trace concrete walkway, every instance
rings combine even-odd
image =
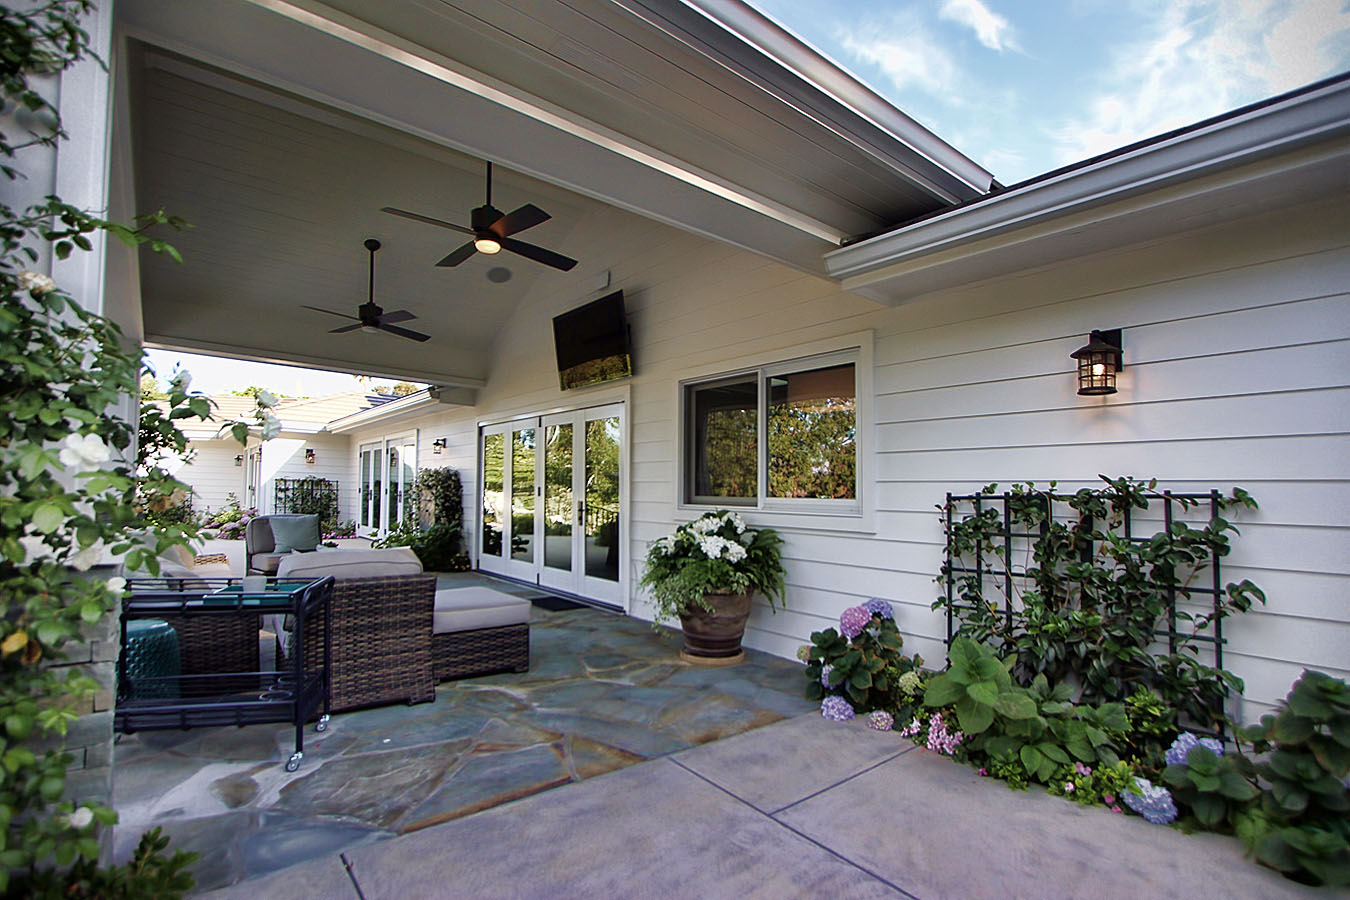
[[[1087,809],[1037,791],[1017,792],[890,733],[871,732],[859,721],[839,726],[809,714],[507,804],[438,826],[306,863],[205,896],[246,900],[302,898],[693,898],[1081,898],[1134,900],[1191,896],[1263,899],[1332,895],[1304,888],[1244,859],[1237,840],[1213,835],[1189,835],[1101,809]]]

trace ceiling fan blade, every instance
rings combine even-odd
[[[353,316],[331,310],[305,305],[302,305],[303,308],[349,319],[360,321],[358,317]]]
[[[379,325],[391,324],[406,321],[417,318],[417,316],[406,310],[400,310],[384,314],[379,317]]]
[[[382,207],[381,211],[420,222],[437,226],[468,235],[476,234],[472,229],[427,216],[391,207]]]
[[[344,326],[330,330],[329,334],[337,334],[348,333],[362,328],[363,326],[359,321],[357,324],[346,326]]]
[[[488,229],[500,237],[507,237],[513,234],[518,233],[550,219],[550,215],[532,204],[527,204],[497,219]]]
[[[439,267],[453,267],[460,264],[472,256],[476,251],[475,243],[470,241],[445,257],[435,264]]]
[[[564,271],[568,271],[577,265],[577,261],[552,251],[518,240],[504,237],[501,241],[503,248],[541,263]]]
[[[430,339],[430,336],[425,334],[408,329],[381,323],[377,327],[382,330],[393,334],[420,342],[424,342]]]

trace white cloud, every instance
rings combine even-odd
[[[840,46],[854,59],[877,67],[893,84],[898,92],[914,87],[946,99],[960,100],[954,86],[959,70],[954,60],[939,44],[922,24],[911,18],[897,19],[891,27],[880,27],[870,24],[857,29],[839,28],[838,35]]]
[[[981,44],[993,50],[1018,49],[1011,24],[1008,20],[989,9],[981,0],[946,0],[939,12],[940,17],[968,27],[973,30]]]
[[[1072,162],[1212,116],[1334,73],[1345,62],[1336,45],[1350,35],[1350,15],[1337,0],[1157,0],[1154,27],[1147,39],[1121,48],[1099,80],[1100,90],[1086,103],[1087,111],[1053,131],[1058,164]]]

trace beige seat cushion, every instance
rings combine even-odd
[[[330,575],[338,580],[420,574],[423,570],[419,559],[411,549],[405,547],[377,550],[363,549],[341,550],[325,550],[281,556],[277,571],[278,577],[308,577],[317,578]]]
[[[433,634],[441,634],[529,623],[531,604],[528,600],[482,587],[437,590],[435,597],[435,611],[433,617]]]

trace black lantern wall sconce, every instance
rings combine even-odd
[[[1122,329],[1104,330],[1093,330],[1090,334],[1088,344],[1070,354],[1077,362],[1078,394],[1091,396],[1117,393],[1116,374],[1123,369]]]
[[[311,465],[316,463],[316,451],[312,448],[306,448],[304,452],[305,460],[306,463]]]
[[[241,454],[239,454],[234,457],[234,463],[236,467],[242,467],[244,460],[244,456]]]
[[[447,438],[437,438],[432,442],[433,454],[436,455],[440,455],[447,446]]]

